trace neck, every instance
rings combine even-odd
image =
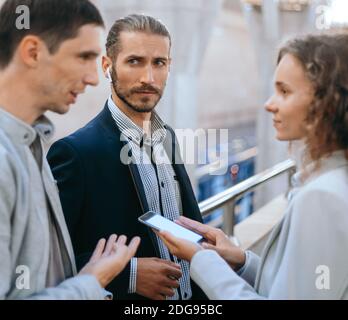
[[[38,104],[36,102],[37,98],[34,96],[33,91],[29,89],[30,82],[27,80],[21,77],[13,75],[10,70],[6,70],[0,73],[0,107],[11,114],[17,118],[30,125],[32,125],[38,117],[39,118],[43,113],[42,110],[38,108]]]
[[[128,106],[118,97],[114,91],[113,89],[112,91],[112,98],[117,107],[129,118],[138,126],[142,128],[146,133],[146,134],[150,134],[150,126],[151,112],[147,112],[145,113],[141,112],[137,112],[132,109]]]

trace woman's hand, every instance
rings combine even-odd
[[[198,251],[203,249],[201,246],[196,243],[180,238],[177,237],[170,233],[166,231],[161,231],[159,232],[154,230],[154,231],[161,239],[168,248],[171,253],[172,254],[181,259],[182,259],[186,260],[190,262],[195,253],[199,252]]]
[[[211,249],[216,251],[231,267],[231,268],[236,270],[243,266],[245,262],[245,254],[243,250],[232,243],[228,237],[221,229],[215,228],[181,216],[178,220],[175,221],[176,223],[181,225],[184,227],[202,235],[207,241],[202,243],[202,247],[206,249]]]

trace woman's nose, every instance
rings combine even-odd
[[[266,111],[273,113],[275,113],[277,110],[277,108],[274,102],[274,97],[272,96],[266,101],[264,106]]]

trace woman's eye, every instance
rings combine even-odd
[[[289,93],[287,89],[281,88],[280,89],[280,93],[285,96],[286,95]]]

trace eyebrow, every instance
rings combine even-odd
[[[90,50],[81,52],[78,54],[80,57],[85,56],[97,57],[101,54],[98,51]]]
[[[132,54],[128,56],[124,59],[144,59],[144,56],[134,55],[136,54]],[[170,59],[167,57],[155,57],[154,59],[166,60],[166,61]]]
[[[276,81],[275,84],[277,86],[287,86],[288,88],[289,85],[281,81]]]

